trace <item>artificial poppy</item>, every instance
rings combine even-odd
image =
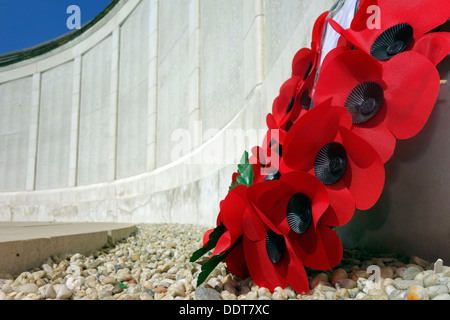
[[[434,65],[426,58],[415,52],[406,52],[395,56],[385,63],[381,64],[374,58],[360,50],[347,50],[341,52],[333,57],[322,70],[315,89],[314,102],[318,104],[330,99],[333,105],[345,107],[351,113],[353,124],[352,131],[367,141],[376,149],[384,163],[390,159],[395,149],[396,139],[407,139],[413,137],[422,129],[430,115],[438,96],[440,85],[440,77]]]
[[[279,129],[284,131],[288,131],[291,125],[306,111],[310,109],[312,100],[311,96],[316,77],[317,70],[319,63],[322,38],[322,34],[326,24],[326,19],[329,12],[324,12],[319,16],[314,25],[312,35],[311,48],[301,48],[295,55],[292,62],[292,76],[281,86],[280,91],[272,106],[272,111],[267,120],[269,128],[274,129]]]
[[[247,210],[244,219],[244,231],[243,243],[244,253],[250,275],[254,283],[261,287],[264,287],[273,292],[276,287],[286,288],[288,284],[296,291],[300,293],[304,292],[308,292],[308,279],[302,262],[290,242],[286,240],[285,236],[277,233],[269,228],[259,217],[253,210]]]
[[[283,147],[283,156],[280,166],[284,171],[306,171],[316,176],[325,186],[329,194],[331,214],[327,217],[327,224],[333,226],[339,226],[348,222],[352,217],[355,209],[366,210],[373,206],[380,196],[384,186],[385,176],[384,167],[380,157],[371,145],[350,130],[352,123],[352,117],[346,109],[330,105],[330,99],[325,102],[316,106],[295,123],[287,135]]]
[[[317,69],[319,65],[320,52],[321,50],[323,33],[327,22],[328,11],[321,14],[317,19],[313,27],[311,46],[311,49],[307,48],[303,48],[298,51],[295,55],[292,62],[292,76],[297,76],[301,77],[303,81],[307,82],[309,84],[313,83],[316,76]]]
[[[290,78],[284,82],[280,89],[279,94],[274,100],[272,107],[272,113],[269,114],[267,119],[269,128],[274,129],[279,129],[283,131],[288,131],[291,124],[289,124],[293,122],[299,117],[302,110],[300,103],[300,99],[296,96],[299,90],[299,86],[303,86],[303,82],[301,78],[296,76]]]
[[[225,199],[220,202],[220,211],[217,220],[217,226],[223,225],[225,229],[220,236],[211,255],[211,257],[222,254],[228,250],[233,249],[225,258],[226,265],[230,272],[242,278],[248,277],[248,271],[243,253],[242,240],[243,233],[242,220],[246,209],[248,205],[246,194],[247,188],[245,185],[237,185],[229,191]],[[212,233],[214,229],[205,232],[203,239],[203,247],[207,245],[209,237]]]
[[[317,178],[306,172],[292,172],[282,176],[279,180],[251,186],[247,192],[249,201],[254,209],[246,212],[244,220],[244,252],[250,274],[255,283],[273,290],[276,286],[285,287],[289,284],[296,292],[306,292],[308,288],[308,280],[303,266],[321,270],[327,270],[336,266],[342,258],[342,245],[338,236],[325,222],[329,206],[328,192]]]
[[[262,146],[252,147],[252,154],[249,161],[253,166],[253,175],[254,173],[253,183],[257,183],[265,181],[277,180],[281,174],[279,171],[279,165],[282,154],[282,144],[280,139],[285,139],[279,136],[282,134],[285,135],[284,131],[277,129],[269,129],[266,134],[261,145]]]
[[[344,29],[330,18],[330,25],[356,47],[364,51],[380,61],[387,61],[401,52],[410,51],[415,51],[425,56],[436,66],[450,51],[450,34],[446,32],[429,32],[444,23],[450,18],[450,7],[446,1],[438,0],[415,0],[413,6],[410,0],[363,0],[351,24],[350,28]]]

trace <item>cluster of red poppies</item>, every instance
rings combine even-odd
[[[285,287],[289,284],[297,293],[308,292],[309,285],[305,267],[318,270],[327,270],[336,266],[342,258],[343,248],[339,237],[333,229],[350,221],[356,209],[367,210],[377,202],[384,187],[385,177],[384,165],[393,155],[397,139],[410,139],[423,128],[437,99],[440,87],[440,78],[435,66],[450,53],[450,32],[439,32],[438,28],[450,18],[450,7],[445,0],[415,0],[414,4],[407,0],[366,0],[362,2],[349,28],[344,29],[325,12],[317,20],[313,28],[311,48],[299,49],[293,60],[291,77],[282,86],[267,120],[268,132],[261,146],[253,149],[251,158],[246,153],[235,174],[228,194],[221,204],[216,228],[207,232],[204,237],[204,246],[193,255],[192,261],[214,248],[210,259],[203,265],[199,283],[205,280],[210,271],[221,261],[225,261],[229,271],[241,278],[250,276],[255,283],[272,291],[277,287]],[[326,29],[331,27],[341,35],[337,47],[321,59],[322,38]],[[378,6],[381,17],[379,28],[369,28],[367,23],[372,5]]]

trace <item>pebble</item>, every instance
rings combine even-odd
[[[397,290],[397,289],[393,291],[389,294],[389,300],[405,300],[406,290]]]
[[[394,272],[392,268],[390,267],[382,267],[380,270],[380,276],[384,279],[392,279],[394,276]]]
[[[201,287],[197,287],[195,290],[195,294],[196,300],[221,300],[220,294],[216,291],[214,289]]]
[[[348,289],[344,288],[339,288],[334,294],[333,300],[338,300],[346,298],[350,298],[350,293]]]
[[[431,299],[432,300],[450,300],[450,294],[440,294]]]
[[[448,289],[446,285],[433,285],[435,286],[430,286],[424,289],[427,291],[427,292],[430,298],[433,298],[438,295],[448,293]]]
[[[411,263],[415,264],[425,269],[426,269],[430,266],[430,262],[417,256],[413,256],[410,258],[411,262]]]
[[[429,299],[442,300],[450,299],[450,268],[443,265],[442,259],[432,263],[419,257],[413,256],[405,263],[397,259],[395,254],[377,254],[373,256],[366,252],[344,249],[344,256],[340,264],[332,270],[307,272],[311,290],[307,292],[296,292],[289,286],[285,288],[278,287],[272,292],[266,288],[255,285],[250,278],[240,279],[229,273],[224,262],[219,263],[207,279],[200,287],[196,287],[198,276],[204,263],[209,259],[206,255],[196,262],[189,262],[192,253],[201,246],[204,232],[211,228],[191,225],[165,224],[141,224],[136,233],[112,246],[106,247],[89,255],[77,253],[50,256],[40,266],[14,275],[0,274],[0,300],[40,300],[51,299],[96,300],[266,300],[405,300],[408,292],[410,297],[416,296],[424,298],[427,294]],[[371,265],[376,265],[380,267],[382,281],[377,283],[368,279],[370,275],[366,269]]]
[[[124,291],[124,289],[121,285],[117,284],[118,285],[115,285],[113,290],[111,291],[112,295],[118,294]]]
[[[370,275],[364,270],[353,270],[350,275],[350,279],[356,282],[359,278],[365,278],[365,279],[369,278]]]
[[[424,277],[423,280],[424,287],[429,287],[434,285],[439,278],[438,274],[432,273]]]
[[[322,283],[328,283],[328,275],[324,273],[318,273],[310,282],[310,288],[313,289],[319,284]]]
[[[394,287],[397,289],[402,290],[406,290],[411,287],[417,285],[421,286],[423,285],[423,281],[417,280],[405,280],[400,278],[396,278],[393,282]]]
[[[416,276],[417,275],[421,272],[421,269],[417,267],[413,266],[411,266],[404,270],[402,274],[402,278],[405,280],[413,280]]]
[[[406,300],[429,300],[429,295],[427,291],[422,286],[416,285],[411,287],[410,287],[406,292],[405,296]]]
[[[338,281],[344,279],[348,279],[348,275],[346,271],[343,269],[338,269],[333,273],[332,277],[331,282],[334,286],[337,282]]]
[[[348,289],[352,289],[356,287],[356,282],[354,280],[350,279],[340,279],[336,281],[336,285],[342,288]]]
[[[44,298],[49,299],[55,299],[57,296],[56,292],[53,286],[50,283],[46,289],[44,294]]]
[[[57,292],[57,296],[55,297],[58,299],[69,299],[72,295],[73,294],[72,290],[71,290],[65,285],[61,285],[63,286],[60,286]]]
[[[37,285],[33,283],[28,283],[26,284],[20,285],[14,288],[15,291],[19,293],[24,292],[25,294],[29,294],[32,293],[37,294],[39,289]]]
[[[114,277],[110,276],[106,276],[102,278],[101,283],[105,285],[110,284],[115,285],[117,281]]]

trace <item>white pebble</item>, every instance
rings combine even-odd
[[[450,300],[450,294],[446,293],[444,294],[440,294],[431,299],[432,300]]]
[[[448,289],[446,285],[435,285],[433,286],[427,287],[426,290],[430,298],[433,298],[438,295],[448,293]]]
[[[72,295],[73,294],[72,290],[71,290],[64,285],[63,285],[58,289],[56,298],[59,299],[69,299]]]

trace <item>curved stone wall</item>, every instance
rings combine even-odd
[[[215,221],[220,200],[226,195],[232,174],[244,150],[260,143],[266,127],[265,117],[282,83],[289,77],[292,58],[298,49],[309,45],[313,23],[318,16],[332,6],[334,0],[309,1],[237,0],[122,0],[108,10],[104,17],[78,36],[52,50],[0,68],[0,219],[18,221],[116,221],[139,222],[179,222],[212,225]],[[233,152],[223,152],[230,139],[235,142]]]

